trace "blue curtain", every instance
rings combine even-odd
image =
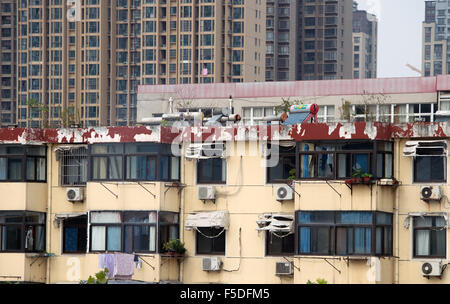
[[[65,236],[64,243],[65,251],[70,252],[77,251],[77,237],[78,229],[76,228],[70,227],[66,227],[65,232]]]
[[[370,212],[341,212],[340,215],[340,223],[347,224],[372,224],[372,213]]]
[[[365,172],[368,173],[369,171],[369,159],[367,154],[355,154],[355,163],[356,169],[361,169]]]
[[[303,163],[304,161],[303,168],[303,178],[309,178],[309,157],[308,155],[304,155],[304,158]],[[309,146],[305,144],[304,151],[309,151]]]
[[[309,227],[301,227],[300,230],[300,252],[303,253],[308,253],[311,251],[310,244],[310,240],[311,236],[310,229]]]

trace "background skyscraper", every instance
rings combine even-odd
[[[352,78],[352,0],[328,1],[319,0],[297,1],[268,1],[267,2],[267,24],[266,81],[301,80],[344,79]]]
[[[5,36],[2,40],[11,43],[11,60],[8,64],[9,68],[2,69],[2,78],[10,78],[17,73],[17,93],[12,95],[17,101],[17,124],[22,127],[63,126],[73,122],[86,126],[113,125],[135,125],[137,88],[138,84],[163,84],[264,81],[265,7],[263,0],[252,1],[234,0],[199,1],[185,0],[174,1],[164,0],[19,0],[15,8],[16,1],[3,1],[11,4],[10,16],[2,11],[2,19],[10,19],[11,35],[17,30],[17,40]],[[68,13],[79,14],[73,19],[67,18]],[[17,41],[17,52],[14,58],[14,41]],[[2,21],[2,31],[6,27]]]
[[[425,1],[425,21],[423,22],[422,49],[422,72],[423,76],[431,76],[441,74],[450,74],[450,2],[446,0],[441,0],[437,1]]]
[[[378,22],[376,16],[363,10],[358,10],[358,4],[354,1],[353,8],[353,79],[373,78],[377,78],[377,58],[378,38],[377,40],[378,32]]]
[[[16,0],[1,0],[0,5],[0,69],[0,126],[6,126],[15,123],[16,115],[15,107],[16,93],[16,43],[16,16],[15,12],[16,6]]]

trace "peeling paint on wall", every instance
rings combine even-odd
[[[209,127],[189,127],[175,128],[166,126],[112,127],[84,128],[74,129],[42,129],[0,128],[0,144],[27,144],[64,143],[84,144],[126,142],[153,142],[172,143],[175,139],[179,141],[223,141],[290,140],[298,141],[307,140],[332,140],[353,139],[390,140],[394,138],[445,138],[450,137],[450,122],[429,123],[423,122],[404,124],[393,124],[356,122],[352,123],[315,124],[307,123],[290,126],[272,125]]]
[[[344,139],[352,139],[352,134],[355,134],[356,132],[355,125],[350,123],[346,123],[342,125],[341,126],[339,130],[339,137],[343,138]]]

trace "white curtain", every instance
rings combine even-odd
[[[150,226],[149,237],[149,251],[156,251],[156,226]]]
[[[157,216],[156,212],[150,212],[149,215],[149,223],[156,223],[156,220]]]
[[[91,212],[90,216],[91,220],[90,219],[91,223],[121,223],[120,213],[116,212]]]
[[[96,251],[104,251],[105,249],[105,235],[106,227],[104,226],[93,226],[92,229],[91,241],[92,243],[91,250]]]
[[[445,111],[443,110],[447,111],[450,110],[450,101],[448,100],[444,101],[443,99],[441,102],[440,100],[440,109],[438,110]]]
[[[428,230],[417,230],[416,233],[416,255],[421,256],[426,256],[430,254],[429,249],[430,235],[430,231]]]

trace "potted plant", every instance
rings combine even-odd
[[[364,182],[368,182],[372,179],[373,175],[368,173],[365,173],[361,176]]]
[[[360,168],[356,169],[355,169],[352,174],[352,183],[360,183],[362,179],[362,177],[365,172]]]
[[[177,255],[181,256],[182,254],[183,256],[186,251],[184,245],[185,244],[178,239],[172,239],[165,243],[164,242],[163,249],[166,250],[168,255],[176,256]]]
[[[296,169],[294,168],[289,171],[289,175],[287,183],[290,185],[292,185],[292,184],[296,177]]]

